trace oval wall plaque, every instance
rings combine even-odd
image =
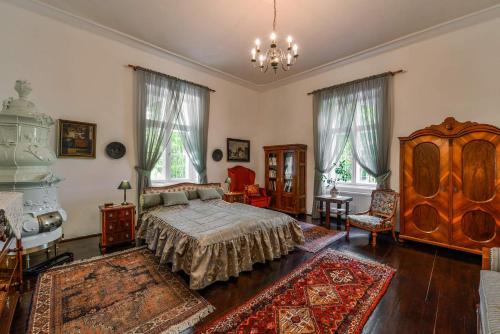
[[[106,147],[106,152],[109,157],[113,159],[118,159],[122,158],[125,154],[126,153],[126,149],[125,147],[122,143],[118,142],[110,142]]]

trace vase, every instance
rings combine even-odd
[[[330,189],[330,193],[331,197],[335,197],[334,198],[338,196],[339,195],[339,191],[338,190],[335,186]]]

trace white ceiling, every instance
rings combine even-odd
[[[462,16],[499,4],[500,0],[277,0],[277,33],[281,43],[289,33],[295,38],[299,46],[300,56],[292,71],[275,74],[271,71],[263,74],[252,68],[250,61],[250,51],[256,36],[267,42],[272,28],[273,4],[272,0],[132,0],[39,0],[47,4],[129,35],[255,84],[266,84],[322,65]]]

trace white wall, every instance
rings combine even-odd
[[[300,143],[308,145],[308,171],[307,175],[308,211],[311,211],[314,167],[313,159],[312,112],[312,97],[306,93],[320,88],[391,70],[403,69],[408,72],[394,76],[394,135],[391,152],[391,167],[392,171],[391,184],[394,189],[399,189],[399,142],[397,137],[409,135],[413,131],[432,124],[440,123],[449,115],[460,121],[472,121],[488,123],[500,126],[500,17],[492,20],[450,32],[397,49],[348,64],[308,78],[265,92],[261,96],[262,113],[267,115],[267,128],[262,129],[264,144]],[[263,166],[258,170],[263,174]]]
[[[99,232],[98,205],[108,201],[121,202],[123,192],[116,189],[121,179],[130,179],[136,185],[136,175],[134,168],[136,159],[133,106],[134,101],[133,70],[124,66],[130,63],[152,68],[165,73],[208,86],[216,90],[211,96],[208,148],[208,182],[223,182],[227,174],[227,167],[231,166],[224,160],[217,163],[211,159],[212,149],[219,148],[226,152],[226,137],[248,139],[252,140],[251,153],[251,162],[245,165],[253,169],[262,164],[262,155],[257,132],[252,126],[258,116],[258,93],[254,91],[195,69],[98,35],[0,1],[0,100],[16,95],[13,87],[16,79],[25,79],[32,83],[33,92],[31,98],[42,112],[49,114],[54,118],[97,123],[97,159],[58,159],[54,167],[55,172],[66,180],[60,185],[60,202],[68,213],[68,221],[64,227],[65,239]],[[107,157],[104,151],[106,145],[112,141],[121,141],[127,146],[127,154],[121,160],[113,160]],[[130,199],[135,199],[135,190],[128,193]]]
[[[382,72],[404,68],[407,72],[394,77],[394,135],[391,152],[392,188],[399,189],[399,150],[397,136],[403,136],[430,124],[440,123],[446,116],[453,116],[462,121],[469,120],[500,125],[500,18],[495,19],[450,32],[403,47],[357,61],[275,89],[260,93],[168,59],[6,3],[0,2],[0,99],[14,95],[13,86],[16,79],[31,80],[33,89],[32,100],[36,102],[40,110],[58,118],[98,123],[96,160],[72,159],[59,159],[53,169],[65,179],[60,188],[61,202],[70,217],[64,229],[66,239],[99,232],[98,204],[110,201],[120,202],[122,193],[115,189],[121,179],[130,179],[135,185],[136,175],[134,168],[136,159],[133,106],[133,73],[125,64],[136,64],[206,85],[216,90],[211,96],[210,122],[208,150],[209,156],[214,148],[221,148],[225,153],[226,137],[251,139],[251,162],[245,165],[257,171],[257,182],[263,183],[263,145],[302,143],[308,145],[308,212],[311,208],[313,176],[312,98],[305,94],[312,90]],[[222,182],[230,165],[224,161],[216,163],[208,156],[208,182]],[[108,159],[104,152],[105,145],[114,140],[122,141],[127,147],[127,155],[119,160]],[[135,200],[135,192],[131,191],[128,198]]]

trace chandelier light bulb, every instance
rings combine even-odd
[[[252,57],[252,61],[255,61],[256,57],[256,50],[254,47],[251,51]]]
[[[259,47],[261,43],[260,39],[258,37],[255,41],[256,46]]]
[[[275,41],[277,37],[275,32],[272,32],[270,35],[270,37],[271,41]]]
[[[289,35],[287,38],[287,41],[290,45],[293,41],[293,40],[292,36]]]
[[[296,44],[294,44],[293,47],[294,56],[297,56],[298,54],[298,45]]]

